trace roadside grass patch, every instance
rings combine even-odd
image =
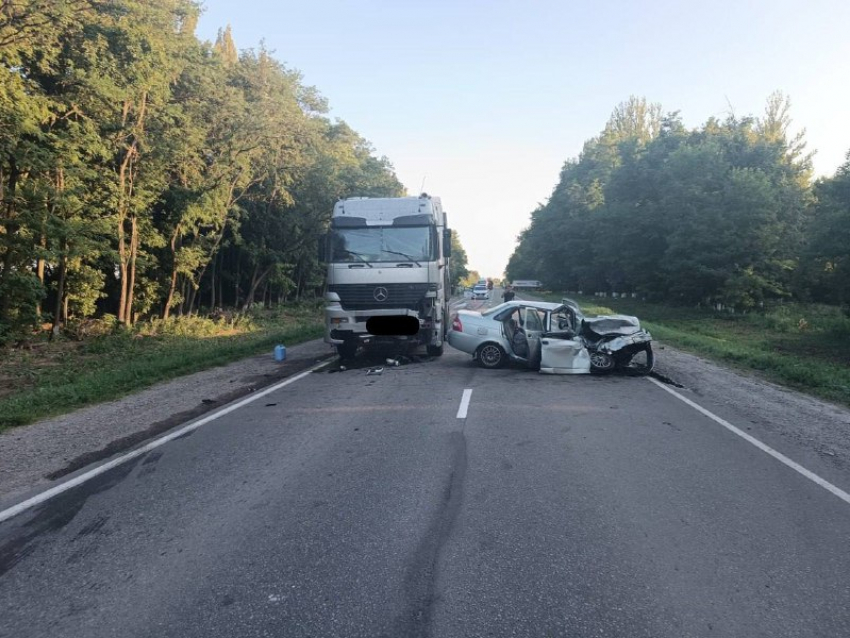
[[[653,338],[680,349],[730,364],[740,369],[756,371],[768,379],[844,405],[850,405],[850,318],[841,308],[819,304],[790,303],[778,305],[758,312],[738,313],[651,303],[630,299],[605,298],[601,307],[599,298],[550,294],[549,300],[558,301],[564,296],[574,298],[588,315],[614,313],[638,316],[643,326],[652,333]]]
[[[271,310],[258,310],[247,316],[224,321],[193,317],[177,318],[140,324],[132,330],[124,330],[79,341],[61,339],[51,343],[44,340],[35,341],[27,347],[0,351],[0,431],[99,402],[115,399],[164,381],[271,350],[276,343],[291,345],[322,336],[323,330],[321,305],[302,304]]]

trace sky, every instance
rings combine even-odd
[[[616,106],[634,94],[660,104],[665,112],[678,111],[687,127],[698,127],[711,117],[762,115],[768,96],[778,89],[790,97],[795,130],[804,130],[817,175],[831,175],[850,151],[850,73],[850,0],[714,0],[521,0],[346,0],[206,0],[197,33],[201,39],[214,40],[218,29],[230,23],[238,49],[256,48],[262,41],[289,69],[295,69],[330,102],[330,117],[344,120],[392,162],[398,177],[412,196],[423,190],[440,198],[474,268],[483,276],[500,277],[514,248],[518,233],[529,224],[531,211],[548,200],[564,162],[579,155],[584,142],[598,134]]]

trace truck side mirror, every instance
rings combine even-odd
[[[443,230],[443,257],[447,258],[451,256],[451,230],[447,228]]]

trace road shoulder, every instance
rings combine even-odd
[[[658,377],[682,386],[681,391],[698,404],[728,420],[747,432],[792,457],[798,462],[822,464],[829,472],[831,480],[839,480],[850,468],[850,409],[785,387],[760,378],[756,375],[733,370],[705,359],[656,342],[656,372]]]
[[[10,429],[0,435],[0,504],[11,503],[30,493],[44,488],[54,481],[92,463],[133,447],[148,439],[277,381],[302,371],[334,353],[322,340],[314,340],[287,348],[287,360],[278,364],[270,353],[253,357],[158,384],[130,396],[80,409],[65,415]]]

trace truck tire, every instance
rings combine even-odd
[[[337,352],[341,359],[353,359],[356,354],[358,346],[357,340],[346,339],[343,344],[336,345]]]
[[[434,357],[441,357],[444,351],[444,346],[442,345],[437,346],[433,345],[427,345],[426,350],[428,355]]]

